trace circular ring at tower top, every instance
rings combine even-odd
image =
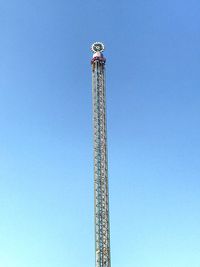
[[[94,53],[99,52],[103,52],[105,48],[103,43],[101,42],[96,42],[92,44],[91,49]]]

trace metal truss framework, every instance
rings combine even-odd
[[[94,57],[91,62],[92,66],[92,81],[93,103],[93,116],[94,138],[94,188],[95,210],[95,238],[96,260],[96,267],[111,267],[110,258],[110,237],[109,214],[109,203],[108,180],[107,151],[107,142],[106,119],[106,107],[105,84],[105,59],[102,53],[100,53],[100,56]]]

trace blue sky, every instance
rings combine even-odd
[[[93,182],[92,96],[91,89],[90,44],[95,41],[103,41],[106,46],[105,56],[107,60],[107,92],[108,136],[112,265],[116,267],[200,267],[200,198],[199,194],[200,186],[200,125],[199,121],[200,103],[200,36],[199,32],[200,18],[200,3],[196,0],[185,1],[175,0],[164,1],[154,0],[121,1],[39,0],[0,0],[0,198],[0,267],[83,267],[94,266]]]

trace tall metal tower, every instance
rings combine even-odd
[[[109,214],[109,202],[108,181],[107,146],[106,116],[106,108],[105,85],[105,64],[106,60],[102,53],[104,50],[104,46],[101,42],[97,42],[92,45],[91,50],[94,52],[92,61],[91,59],[92,71],[92,82],[93,104],[93,118],[94,140],[94,188],[95,222],[95,239],[96,261],[96,267],[111,267],[110,258],[110,237]]]

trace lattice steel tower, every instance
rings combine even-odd
[[[93,52],[93,58],[91,62],[92,66],[92,82],[93,104],[93,116],[94,138],[94,183],[95,217],[95,239],[96,261],[96,267],[111,267],[110,258],[110,238],[109,215],[109,203],[108,180],[107,151],[107,144],[106,121],[106,108],[105,85],[105,64],[106,60],[102,53],[104,50],[104,45],[99,42],[95,42],[91,48]]]

